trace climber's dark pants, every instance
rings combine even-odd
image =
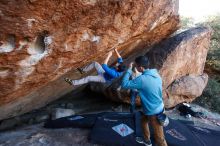
[[[135,102],[136,104],[135,100],[136,102],[136,97],[138,93],[137,91],[133,90],[132,89],[130,94],[132,95],[130,95],[131,97],[130,101],[131,99],[130,106],[130,112],[133,113],[135,112]]]

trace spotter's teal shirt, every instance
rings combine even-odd
[[[141,99],[141,102],[144,114],[147,115],[154,115],[160,113],[163,109],[164,107],[162,95],[162,80],[157,70],[155,69],[148,69],[143,72],[142,75],[141,75],[136,78],[132,80],[129,80],[130,75],[131,77],[132,71],[131,69],[128,69],[125,74],[122,80],[122,88],[131,89],[137,89],[138,91],[138,93]]]

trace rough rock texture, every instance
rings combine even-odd
[[[46,146],[44,145],[51,146],[71,146],[69,145],[78,146],[100,146],[96,144],[89,143],[88,138],[90,131],[89,129],[70,128],[60,129],[45,129],[42,124],[37,124],[39,125],[26,126],[22,128],[20,128],[16,130],[4,132],[1,134],[0,141],[0,145],[5,146],[17,146],[21,145],[28,146],[26,145],[42,146]]]
[[[205,72],[204,74],[196,76],[194,75],[184,76],[180,78],[175,80],[167,89],[167,94],[169,98],[166,100],[166,104],[167,106],[172,105],[176,105],[182,102],[191,102],[197,97],[201,96],[202,93],[204,89],[208,82],[208,76]]]
[[[183,32],[165,40],[164,40],[150,48],[151,49],[147,48],[140,54],[144,54],[150,58],[151,68],[157,68],[163,80],[163,94],[166,108],[173,107],[179,103],[186,102],[190,102],[197,97],[200,96],[203,90],[207,83],[208,79],[208,75],[203,73],[205,63],[210,41],[211,33],[212,32],[209,28],[203,27],[196,27]],[[104,89],[102,85],[95,84],[90,86],[93,91],[101,91],[108,97],[113,100],[117,101],[130,102],[129,95],[129,91],[127,90],[120,89],[120,80],[116,80],[112,85],[104,87]],[[135,103],[140,104],[140,100],[138,97]],[[132,60],[134,56],[130,59],[128,59],[128,62]]]
[[[104,56],[114,46],[118,47],[123,57],[127,56],[133,52],[140,50],[144,46],[149,46],[167,37],[178,29],[179,20],[178,15],[178,0],[158,0],[146,1],[138,0],[134,1],[130,0],[119,1],[113,0],[76,0],[78,1],[68,0],[57,1],[51,0],[25,0],[21,1],[11,0],[0,1],[0,84],[0,120],[6,118],[21,114],[26,112],[43,106],[49,102],[58,98],[73,89],[63,82],[63,75],[68,72],[65,76],[76,78],[81,77],[75,70],[75,68],[83,66],[94,60],[98,61],[102,61]]]
[[[166,107],[172,107],[179,103],[184,101],[189,102],[196,98],[193,94],[195,89],[193,87],[188,95],[183,92],[183,94],[179,94],[180,100],[178,98],[174,98],[175,102],[167,102],[172,100],[172,96],[170,97],[167,93],[167,88],[174,82],[180,78],[185,76],[190,75],[198,76],[203,74],[206,58],[209,47],[212,30],[205,27],[198,27],[196,28],[192,28],[160,43],[152,48],[146,55],[149,56],[152,66],[158,69],[163,80],[164,95],[165,103]],[[208,78],[201,84],[202,90],[206,86]],[[190,82],[186,82],[186,85],[182,86],[183,87],[190,86]],[[192,79],[192,82],[197,82],[196,79]],[[183,89],[183,91],[187,91],[187,89]],[[197,93],[197,98],[199,95]],[[184,96],[184,100],[182,99]]]

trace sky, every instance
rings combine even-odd
[[[220,13],[220,0],[179,0],[179,13],[181,16],[190,17],[194,18],[196,22],[197,21],[201,21],[206,17],[210,15],[214,15],[215,14]]]

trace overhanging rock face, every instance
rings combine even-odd
[[[43,106],[73,89],[63,82],[63,76],[68,76],[74,78],[78,78],[81,76],[74,70],[78,67],[82,67],[92,61],[102,61],[106,53],[114,46],[118,47],[123,57],[126,57],[133,52],[139,52],[144,45],[148,47],[167,37],[178,29],[179,20],[178,15],[178,0],[160,0],[144,1],[138,0],[134,1],[130,0],[121,1],[109,0],[80,0],[76,1],[70,0],[55,1],[51,0],[26,0],[20,1],[13,0],[9,1],[0,1],[0,83],[0,120],[18,115]]]
[[[183,32],[165,40],[164,40],[150,48],[143,50],[142,55],[147,54],[145,55],[149,57],[152,68],[157,68],[163,80],[163,95],[166,108],[174,107],[176,105],[183,102],[190,102],[202,94],[202,92],[206,85],[208,80],[208,75],[203,73],[205,63],[210,41],[212,31],[208,28],[204,27],[196,27]],[[120,80],[116,80],[112,85],[103,88],[103,86],[91,85],[91,89],[94,91],[102,91],[105,95],[113,100],[118,101],[129,102],[130,98],[129,91],[127,90],[120,89]],[[140,100],[138,97],[135,103],[140,104]]]

